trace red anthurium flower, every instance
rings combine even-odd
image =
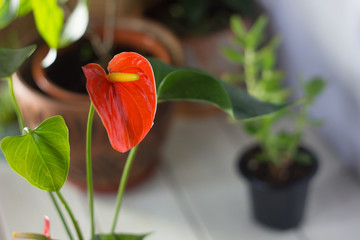
[[[87,79],[87,90],[94,106],[100,116],[108,134],[112,147],[121,152],[125,152],[140,143],[149,131],[153,124],[156,108],[157,100],[155,83],[153,71],[149,62],[142,56],[133,52],[124,52],[116,55],[109,63],[108,66],[109,75],[97,64],[91,63],[83,67],[83,70]]]

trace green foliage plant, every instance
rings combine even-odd
[[[224,56],[230,61],[241,66],[241,73],[230,73],[224,75],[224,80],[240,86],[245,87],[250,95],[259,100],[275,104],[284,104],[291,97],[292,91],[289,87],[284,87],[284,72],[280,71],[276,68],[276,51],[280,41],[279,35],[269,39],[266,33],[266,28],[268,20],[265,16],[261,16],[256,20],[251,28],[247,29],[241,17],[237,15],[233,15],[230,21],[230,25],[234,35],[233,41],[235,46],[227,47],[222,49]],[[307,81],[300,79],[300,85],[302,90],[303,96],[292,105],[280,111],[253,119],[245,121],[243,125],[245,130],[256,139],[262,149],[262,153],[256,158],[261,162],[265,162],[269,164],[273,177],[278,178],[286,176],[285,172],[292,163],[296,162],[305,164],[309,163],[309,159],[298,152],[298,148],[305,128],[310,126],[319,125],[319,121],[316,121],[309,118],[309,110],[318,95],[321,93],[325,86],[325,81],[320,78],[316,77]],[[291,118],[294,124],[292,130],[281,128],[279,131],[279,122],[285,118]]]

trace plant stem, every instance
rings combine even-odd
[[[14,93],[13,84],[13,80],[11,76],[9,77],[8,77],[10,88],[11,97],[14,105],[18,120],[20,131],[21,132],[22,132],[25,126],[25,123],[20,109]]]
[[[93,190],[93,184],[92,169],[91,148],[91,143],[92,127],[94,111],[94,107],[92,103],[90,103],[90,107],[88,117],[87,127],[86,144],[86,167],[87,175],[88,195],[89,206],[90,212],[91,232],[91,239],[93,239],[95,235],[94,213]]]
[[[138,144],[137,146],[133,147],[130,151],[125,164],[124,170],[123,170],[119,186],[117,197],[116,206],[113,222],[111,230],[112,233],[114,233],[118,218],[121,205],[123,197],[124,192],[128,178],[130,171],[136,152],[138,148]]]
[[[80,229],[78,223],[74,217],[74,216],[71,210],[63,197],[59,191],[56,192],[56,193],[62,203],[67,211],[69,215],[74,226],[77,233],[78,237],[79,240],[83,240],[84,239],[83,237]]]
[[[245,81],[248,92],[254,97],[259,97],[257,93],[256,92],[256,83],[257,85],[256,74],[255,55],[255,50],[251,48],[247,47],[244,52],[244,58],[245,60],[244,65]]]
[[[68,235],[70,240],[73,240],[73,237],[67,224],[64,217],[58,204],[56,201],[54,196],[52,192],[48,192],[53,203],[60,217],[63,224]]]

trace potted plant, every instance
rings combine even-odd
[[[236,119],[241,119],[253,117],[279,110],[282,106],[264,103],[252,98],[240,89],[235,89],[230,85],[207,73],[194,69],[183,69],[172,66],[155,59],[148,60],[139,54],[132,52],[123,52],[115,55],[108,65],[108,75],[98,64],[90,63],[83,67],[87,80],[87,88],[91,101],[86,130],[86,158],[87,180],[91,226],[91,240],[99,239],[104,240],[117,238],[124,239],[144,239],[148,234],[137,235],[116,233],[117,220],[124,192],[133,160],[139,144],[146,136],[153,124],[158,101],[193,100],[204,101],[217,106]],[[34,51],[35,47],[32,46],[16,50],[0,48],[0,79],[8,80],[12,99],[17,113],[21,135],[4,138],[1,142],[1,148],[11,168],[37,188],[48,192],[62,220],[70,239],[83,239],[82,233],[69,205],[61,193],[61,189],[67,178],[70,166],[70,154],[69,133],[63,117],[59,116],[50,117],[34,128],[26,126],[14,93],[13,74],[29,55]],[[93,200],[92,153],[92,125],[95,109],[101,117],[101,121],[104,125],[112,147],[118,151],[123,152],[130,151],[121,177],[111,233],[101,234],[95,232]],[[37,239],[50,239],[49,224],[47,218],[43,234],[15,233],[14,237]],[[67,221],[59,206],[59,201],[63,204],[76,232],[76,238],[71,231]]]
[[[311,180],[317,171],[319,163],[316,156],[307,148],[301,145],[303,130],[310,125],[318,125],[318,121],[310,119],[308,112],[311,105],[325,87],[325,82],[319,78],[314,78],[307,81],[301,80],[303,97],[292,105],[278,112],[244,122],[244,129],[255,138],[257,144],[241,154],[239,158],[238,169],[249,184],[254,215],[256,220],[265,225],[279,229],[287,229],[297,227],[301,222],[305,206],[307,190]],[[224,48],[223,52],[228,59],[238,64],[243,72],[236,74],[229,74],[223,77],[228,81],[236,82],[238,86],[244,86],[251,96],[263,101],[279,104],[285,103],[291,94],[291,89],[283,87],[284,74],[276,69],[276,48],[279,43],[279,38],[275,37],[267,41],[265,30],[267,19],[262,15],[248,31],[239,16],[232,16],[231,21],[231,26],[235,36],[233,41],[237,43],[237,48]],[[286,118],[292,118],[292,126],[282,127],[281,121]]]
[[[91,20],[91,26],[85,31],[87,24],[86,17],[88,13],[87,2],[80,0],[72,11],[66,22],[65,26],[62,31],[61,24],[50,26],[62,33],[55,36],[48,36],[52,31],[41,31],[41,26],[48,22],[44,15],[38,14],[41,5],[32,5],[36,23],[46,43],[41,45],[31,58],[25,62],[24,66],[14,78],[15,92],[26,123],[29,127],[34,128],[47,118],[56,115],[62,115],[67,123],[70,134],[72,166],[67,179],[81,188],[86,188],[86,176],[85,159],[83,153],[85,149],[85,140],[84,135],[90,101],[85,88],[86,79],[81,70],[81,66],[93,61],[108,62],[109,52],[130,51],[136,51],[148,56],[156,57],[168,63],[180,65],[182,61],[182,55],[180,44],[171,32],[157,23],[141,19],[125,18],[118,18],[112,12],[103,14],[105,20]],[[105,129],[102,125],[99,117],[95,113],[94,126],[94,139],[96,143],[93,148],[94,174],[94,187],[96,191],[113,192],[117,190],[120,177],[117,173],[122,171],[127,155],[113,150],[108,142]],[[144,146],[140,149],[129,180],[129,187],[135,186],[147,179],[153,173],[161,159],[160,149],[166,136],[166,126],[170,123],[172,107],[171,103],[159,104],[158,111],[159,123],[163,128],[154,127],[146,140],[140,143]],[[75,38],[70,34],[65,34],[68,25],[85,27],[84,31],[85,37],[80,34]],[[57,54],[55,61],[48,67],[43,66],[44,61],[56,50]],[[59,12],[61,7],[54,3],[43,6],[48,12]],[[51,18],[50,23],[63,21],[60,14],[54,17],[57,21]],[[109,30],[113,35],[108,38]],[[19,5],[20,9],[26,1]],[[107,1],[111,5],[115,2]],[[34,101],[27,101],[30,97]],[[46,39],[55,39],[50,42]]]

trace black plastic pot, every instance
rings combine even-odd
[[[249,186],[250,198],[252,205],[252,212],[256,221],[268,227],[281,230],[285,230],[295,228],[301,224],[306,206],[307,195],[310,183],[318,169],[319,164],[315,155],[309,150],[304,148],[300,148],[300,151],[309,155],[312,160],[312,164],[306,176],[300,179],[288,183],[280,184],[269,183],[259,179],[250,171],[247,163],[255,154],[259,153],[260,148],[257,146],[251,148],[240,156],[238,163],[238,169],[243,177],[247,180]]]

